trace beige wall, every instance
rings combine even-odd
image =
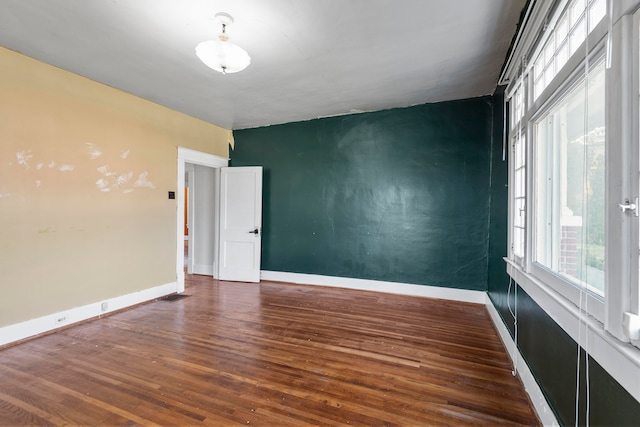
[[[228,158],[228,130],[215,126],[5,49],[0,49],[0,327],[175,281],[177,203],[167,198],[167,191],[177,191],[177,145]]]

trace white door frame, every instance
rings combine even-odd
[[[186,171],[185,175],[188,181],[188,182],[185,186],[189,192],[189,199],[187,200],[188,206],[187,210],[188,214],[186,221],[188,229],[188,239],[187,237],[188,245],[187,272],[189,274],[193,274],[194,266],[194,240],[194,236],[191,230],[194,222],[194,205],[193,201],[194,175],[194,165],[188,162],[185,166]]]
[[[177,213],[176,234],[177,238],[176,253],[176,292],[180,293],[184,292],[184,210],[185,196],[184,192],[185,182],[185,164],[190,163],[210,167],[217,169],[228,166],[229,159],[206,153],[182,147],[178,147],[177,164]],[[214,198],[217,207],[219,205],[219,190],[216,188]],[[219,230],[219,215],[216,215],[214,229]],[[214,279],[219,275],[214,267]],[[214,259],[217,259],[217,251],[215,247]]]

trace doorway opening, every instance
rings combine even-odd
[[[219,185],[220,168],[228,166],[228,159],[178,146],[177,209],[176,281],[177,285],[176,292],[184,292],[185,260],[185,246],[187,250],[187,272],[194,274],[207,274],[217,278],[218,243],[219,221],[218,213],[220,196]],[[189,228],[189,232],[185,234],[185,223]],[[186,241],[184,235],[188,233]]]
[[[216,279],[218,257],[217,250],[218,239],[217,220],[219,213],[219,208],[216,196],[219,186],[219,168],[200,165],[189,163],[185,163],[185,249],[186,253],[184,267],[187,273],[212,276]]]

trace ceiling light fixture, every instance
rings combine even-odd
[[[223,12],[215,14],[215,22],[221,26],[221,31],[218,36],[218,40],[210,40],[201,42],[197,45],[195,50],[198,57],[205,65],[223,74],[240,72],[250,64],[251,59],[247,52],[238,46],[230,42],[226,30],[234,21],[232,16]]]

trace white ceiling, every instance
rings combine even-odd
[[[329,116],[480,96],[493,93],[496,83],[525,0],[0,0],[0,45],[228,129],[237,129],[297,121]],[[195,56],[194,48],[201,41],[214,38],[218,31],[212,17],[219,11],[230,13],[237,21],[229,30],[230,40],[244,48],[252,58],[252,64],[241,73],[222,75],[208,68]]]

